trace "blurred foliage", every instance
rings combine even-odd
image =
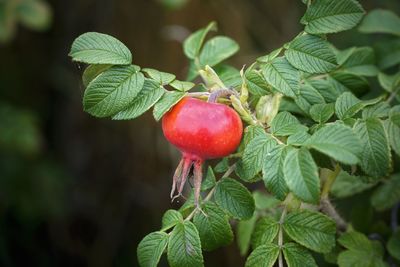
[[[0,149],[1,151],[23,156],[36,155],[39,153],[40,148],[41,138],[37,123],[37,119],[31,112],[13,107],[7,103],[0,102],[0,116],[2,119],[0,122]]]
[[[169,9],[175,10],[173,9],[179,9],[181,8],[189,2],[191,0],[159,0],[162,5]]]
[[[46,30],[50,27],[52,19],[52,12],[49,6],[45,1],[41,0],[2,0],[0,3],[0,43],[8,42],[13,38],[16,33],[17,25],[19,23],[24,26],[30,29],[37,31],[42,31]]]

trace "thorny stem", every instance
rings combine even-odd
[[[225,178],[229,176],[236,168],[236,163],[232,165],[231,165],[228,169],[224,174],[222,177],[223,178]],[[202,202],[204,203],[205,202],[209,201],[215,192],[215,188],[216,187],[212,188]],[[195,214],[199,209],[197,206],[185,219],[185,221],[189,221],[193,218]]]
[[[320,208],[321,211],[333,219],[336,223],[337,229],[340,231],[345,231],[347,228],[347,224],[346,222],[336,210],[334,206],[332,204],[329,199],[329,193],[333,184],[341,170],[340,165],[336,163],[334,171],[330,171],[330,175],[327,176],[323,187],[321,195]]]
[[[346,222],[336,210],[328,198],[321,198],[320,205],[320,210],[325,214],[332,218],[336,223],[336,226],[338,230],[343,232],[347,230],[348,225]]]
[[[286,215],[287,211],[287,207],[285,206],[282,212],[279,222],[279,226],[278,241],[278,245],[280,250],[279,255],[279,267],[283,267],[283,257],[282,253],[283,243],[283,227],[284,219]]]

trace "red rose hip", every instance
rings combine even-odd
[[[173,199],[181,195],[188,175],[193,164],[195,198],[195,203],[197,207],[199,197],[202,178],[202,163],[207,159],[221,158],[227,156],[236,150],[241,140],[243,128],[241,119],[237,113],[231,108],[222,104],[205,102],[194,98],[184,98],[167,113],[164,116],[162,120],[162,127],[164,135],[168,141],[180,150],[182,154],[182,158],[174,174],[171,196]],[[176,188],[178,194],[173,198]]]

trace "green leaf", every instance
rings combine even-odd
[[[169,265],[172,267],[185,267],[189,266],[193,267],[204,266],[202,253],[201,248],[201,243],[199,233],[194,224],[189,221],[185,221],[176,225],[170,235],[168,243],[168,248],[167,253]]]
[[[90,64],[101,64],[124,65],[129,65],[132,61],[132,57],[131,53],[127,47],[121,42],[115,38],[108,35],[95,32],[88,32],[80,36],[73,42],[69,56],[71,56],[74,61],[82,62]]]
[[[310,85],[315,89],[322,95],[326,102],[331,103],[331,102],[335,102],[336,100],[343,91],[342,87],[339,88],[335,86],[334,82],[332,80],[334,79],[329,79],[325,80],[323,79],[313,80],[306,80],[306,83]]]
[[[338,263],[340,267],[367,267],[365,266],[372,267],[387,267],[388,265],[380,258],[373,258],[365,252],[353,251],[345,251],[341,253],[340,253],[338,257]]]
[[[265,159],[263,163],[263,169],[262,167],[263,175],[263,179],[266,187],[268,191],[272,192],[275,197],[281,200],[284,200],[289,190],[285,180],[283,169],[286,155],[287,155],[287,150],[285,145],[279,145],[270,151],[265,155]]]
[[[271,218],[265,217],[264,217],[257,222],[255,229],[252,235],[252,239],[251,241],[253,249],[254,249],[262,245],[272,243],[279,231],[279,223],[275,220]]]
[[[299,94],[300,86],[300,75],[299,71],[292,66],[284,57],[278,57],[271,61],[270,63],[266,64],[263,73],[265,80],[278,91],[285,95],[290,97],[294,97]]]
[[[305,26],[306,24],[305,31],[311,34],[319,34],[334,33],[350,29],[356,26],[360,21],[364,15],[364,11],[361,5],[356,0],[337,0],[333,1],[329,0],[319,0],[317,1],[312,1],[301,21]]]
[[[334,51],[336,55],[338,64],[341,65],[349,59],[357,48],[358,47],[352,47],[342,50],[338,50],[337,48],[333,47]]]
[[[317,265],[314,259],[309,251],[303,247],[295,243],[290,242],[283,245],[283,254],[285,258],[288,267],[317,267]]]
[[[226,87],[234,88],[238,88],[241,86],[242,82],[242,78],[241,78],[239,70],[229,65],[224,65],[220,64],[214,68],[215,71],[223,83]]]
[[[205,191],[210,189],[215,186],[216,182],[216,178],[214,172],[210,166],[209,166],[207,170],[206,176],[202,183],[201,187],[201,191]]]
[[[223,36],[217,36],[207,41],[201,51],[199,58],[200,65],[204,68],[207,64],[212,67],[214,66],[235,54],[239,49],[239,45],[235,41],[230,38]]]
[[[291,41],[285,52],[286,59],[296,68],[303,71],[310,73],[324,73],[329,72],[333,70],[337,67],[336,57],[329,43],[325,40],[317,36],[309,35],[303,35]]]
[[[255,201],[255,205],[257,210],[261,210],[277,208],[276,207],[282,202],[280,201],[271,195],[268,194],[268,195],[262,192],[258,191],[254,191],[253,193],[253,197]]]
[[[155,69],[147,68],[142,69],[142,71],[146,73],[149,77],[161,85],[167,85],[171,83],[171,82],[175,80],[176,76],[172,74],[164,72],[159,71]]]
[[[170,85],[172,87],[179,91],[185,92],[193,88],[195,85],[194,83],[185,81],[174,80]]]
[[[343,198],[351,196],[364,191],[372,187],[377,183],[375,182],[367,182],[367,181],[366,177],[362,177],[351,175],[344,171],[341,171],[335,180],[335,181],[331,189],[331,194],[337,198]]]
[[[353,128],[353,130],[356,134],[361,142],[362,146],[362,149],[360,165],[362,169],[366,174],[370,176],[377,177],[385,176],[388,172],[390,167],[391,161],[390,151],[388,138],[382,122],[376,118],[370,118],[362,122],[361,120],[357,121]]]
[[[347,91],[351,91],[355,94],[359,95],[363,94],[368,90],[369,86],[368,80],[367,80],[363,77],[342,71],[338,71],[331,73],[330,76],[329,75],[328,80],[334,88],[335,91],[342,93]]]
[[[279,136],[286,136],[294,134],[297,132],[303,131],[307,131],[309,129],[308,128],[300,123],[295,116],[294,116],[288,112],[284,111],[277,114],[271,123],[271,131],[274,135]]]
[[[256,62],[263,63],[268,63],[278,56],[281,52],[283,50],[282,46],[281,48],[276,49],[272,51],[268,54],[264,56],[260,57],[256,59],[258,61]]]
[[[140,266],[145,267],[156,267],[163,253],[167,246],[168,242],[168,235],[164,232],[154,232],[147,235],[139,244],[137,250],[137,255]]]
[[[115,120],[127,120],[137,118],[151,108],[162,96],[166,91],[156,82],[154,80],[146,79],[142,89],[139,93],[129,105],[127,108],[114,115],[112,119]]]
[[[20,22],[25,26],[31,29],[39,31],[47,30],[50,26],[52,21],[52,12],[51,8],[47,2],[38,0],[39,1],[22,1],[17,3],[16,13],[18,17]]]
[[[388,117],[390,106],[387,102],[380,102],[376,104],[365,108],[364,108],[362,112],[362,117],[363,119],[374,118],[383,118]]]
[[[398,231],[392,235],[389,240],[387,244],[387,249],[390,255],[394,258],[398,260],[400,260],[400,230],[396,230]]]
[[[195,190],[191,189],[187,198],[180,208],[179,207],[179,212],[185,217],[189,216],[190,213],[194,211],[195,207],[194,202],[194,191]]]
[[[251,218],[253,214],[255,209],[255,205],[254,200],[251,194],[246,187],[245,187],[240,183],[230,178],[224,178],[219,181],[216,186],[216,190],[214,196],[215,200],[220,207],[227,211],[233,217],[237,219],[247,219]]]
[[[262,75],[259,71],[248,69],[245,73],[246,82],[248,89],[250,93],[258,96],[262,96],[268,94],[270,91],[269,87]]]
[[[166,113],[183,98],[185,97],[186,93],[184,92],[179,92],[173,91],[175,92],[166,92],[154,107],[153,114],[154,118],[158,121],[162,118],[165,113]]]
[[[305,99],[310,105],[317,104],[325,103],[325,100],[318,90],[317,90],[312,86],[308,84],[302,84],[300,90],[300,94],[296,97],[301,97]]]
[[[174,226],[178,223],[183,221],[183,218],[181,213],[175,210],[170,209],[165,212],[162,218],[162,230],[164,231],[169,229]]]
[[[388,136],[389,142],[391,147],[395,152],[396,154],[400,156],[400,137],[399,139],[400,133],[400,126],[395,124],[392,117],[390,116],[388,120],[385,121],[385,126]]]
[[[343,234],[338,240],[341,245],[348,249],[348,250],[341,252],[338,257],[338,262],[339,266],[348,267],[363,267],[367,266],[372,267],[384,267],[388,266],[382,261],[382,248],[379,243],[374,243],[369,240],[366,236],[360,233],[354,231]]]
[[[385,183],[378,187],[373,193],[371,198],[371,202],[375,209],[379,210],[380,211],[385,210],[390,208],[398,202],[400,201],[400,175],[398,172],[397,174],[393,174],[388,180],[385,180]]]
[[[375,65],[375,57],[374,50],[370,47],[361,47],[359,48],[353,48],[346,50],[340,53],[346,53],[345,60],[341,64],[341,70],[347,73],[364,76],[375,76],[379,73],[379,69]],[[346,52],[350,50],[351,53]],[[340,55],[337,56],[340,57]]]
[[[400,18],[393,12],[389,10],[375,9],[370,12],[363,20],[359,27],[359,31],[365,33],[385,33],[400,36]]]
[[[388,92],[393,92],[399,85],[400,87],[400,72],[397,73],[393,75],[388,75],[384,73],[379,73],[378,76],[378,80],[383,89],[384,89]]]
[[[299,198],[305,202],[312,203],[319,203],[320,187],[320,182],[318,174],[318,170],[317,166],[312,157],[310,152],[305,148],[300,149],[291,149],[288,153],[285,159],[284,164],[283,170],[286,183],[291,192]]]
[[[283,226],[286,232],[293,240],[310,249],[319,253],[328,253],[335,245],[336,226],[334,221],[321,213],[307,210],[302,210],[289,213],[286,217]]]
[[[214,167],[214,171],[217,173],[225,173],[229,168],[230,167],[228,158],[224,157],[226,158],[224,158]]]
[[[362,101],[355,97],[352,93],[348,92],[346,92],[339,96],[339,97],[336,102],[335,107],[336,114],[338,118],[343,120],[344,119],[352,117],[357,113],[363,108],[363,104]]]
[[[305,144],[305,145],[329,156],[336,160],[346,164],[358,164],[362,150],[361,142],[349,127],[338,123],[327,125],[317,130]]]
[[[312,136],[306,132],[302,131],[303,132],[298,132],[288,137],[287,141],[287,145],[301,146],[302,145]]]
[[[354,231],[343,234],[338,240],[338,242],[344,247],[351,250],[359,250],[361,251],[373,249],[370,241],[365,235],[355,231]]]
[[[249,126],[248,126],[244,129],[244,133],[241,145],[241,147],[245,148],[251,140],[253,140],[256,136],[260,135],[264,135],[266,134],[264,129],[262,128],[264,127],[251,125]],[[243,149],[238,149],[241,150]]]
[[[205,38],[208,33],[208,32],[217,30],[217,26],[215,22],[211,22],[205,28],[198,30],[192,34],[184,41],[183,45],[183,49],[186,56],[190,59],[195,59],[198,55],[199,53]]]
[[[106,117],[111,116],[124,109],[127,108],[141,90],[144,83],[144,78],[143,74],[139,72],[137,68],[133,66],[113,66],[99,75],[97,78],[90,83],[86,90],[83,98],[83,102],[85,111],[96,117]]]
[[[251,238],[257,219],[257,214],[255,213],[251,218],[247,220],[243,220],[239,221],[236,229],[237,229],[236,237],[240,253],[241,256],[245,256],[249,250]]]
[[[331,102],[330,104],[317,104],[313,105],[310,109],[310,115],[313,120],[319,123],[324,123],[328,121],[331,118],[335,111],[334,106]]]
[[[268,244],[257,247],[252,253],[251,253],[246,261],[245,266],[246,267],[273,267],[278,257],[280,251],[279,247],[275,244]]]
[[[202,249],[210,251],[222,246],[225,246],[231,243],[233,239],[233,235],[231,227],[229,223],[227,215],[215,204],[211,202],[207,202],[202,208],[202,212],[197,212],[194,217],[193,222],[198,230],[201,241]]]
[[[325,99],[324,98],[320,93],[319,91],[309,84],[302,84],[300,90],[300,94],[296,96],[295,101],[295,102],[301,109],[305,114],[309,114],[311,106],[315,104],[321,104],[325,103]]]
[[[390,40],[387,39],[384,41],[376,44],[374,48],[377,53],[378,59],[378,65],[380,69],[384,70],[394,66],[400,63],[400,40],[399,38],[395,38]]]
[[[199,70],[194,60],[189,60],[189,64],[187,72],[186,80],[191,81],[193,81],[199,74]]]
[[[396,125],[400,127],[400,105],[397,105],[392,107],[389,113],[390,120]]]
[[[252,178],[261,171],[265,157],[270,150],[278,144],[271,136],[264,134],[257,136],[249,142],[244,151],[242,158],[242,162],[243,174],[245,174],[240,177],[246,181]]]
[[[335,110],[338,117],[343,120],[350,118],[356,115],[360,110],[369,105],[371,105],[375,104],[381,100],[381,98],[380,97],[373,99],[365,101],[362,101],[355,97],[352,93],[348,92],[346,92],[339,96],[339,97],[336,102],[335,106]]]
[[[99,64],[101,65],[89,65],[85,70],[83,73],[82,78],[83,84],[86,88],[88,86],[90,82],[103,72],[110,68],[113,65],[104,64],[106,65]]]

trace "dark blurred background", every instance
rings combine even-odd
[[[84,66],[74,63],[67,57],[71,43],[79,35],[88,31],[96,31],[113,35],[125,43],[132,51],[135,64],[177,74],[180,79],[185,79],[187,64],[182,52],[181,42],[191,32],[214,20],[218,22],[220,33],[230,36],[240,44],[242,51],[230,62],[238,68],[295,37],[302,29],[299,20],[306,8],[299,0],[89,0],[50,0],[35,6],[35,0],[0,0],[0,105],[0,266],[59,266],[80,267],[137,266],[136,246],[146,234],[159,229],[162,215],[165,210],[179,207],[179,203],[170,204],[169,197],[172,173],[179,159],[177,151],[170,147],[163,137],[160,127],[149,113],[133,121],[120,122],[107,119],[95,119],[82,111],[81,101],[84,88],[80,79]],[[205,254],[206,266],[244,266],[243,261],[234,243],[228,247]],[[353,30],[347,33],[332,35],[331,40],[338,46],[371,44],[378,37],[362,35]],[[400,13],[400,0],[366,0],[361,2],[366,10],[381,7]],[[18,16],[12,13],[13,4],[28,2]],[[167,266],[165,258],[160,265]]]

